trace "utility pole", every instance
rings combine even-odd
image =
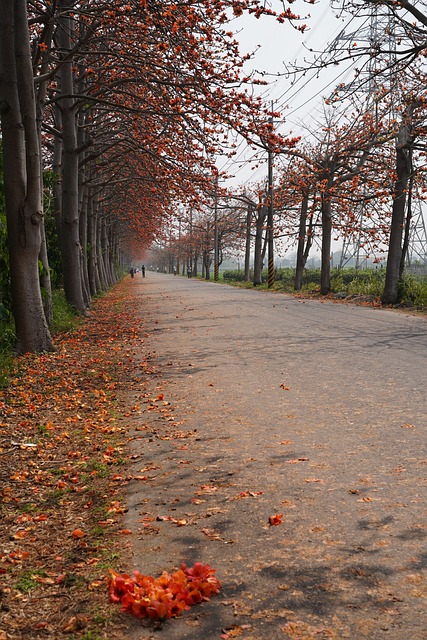
[[[214,281],[219,281],[219,246],[218,223],[218,171],[215,166],[214,171]]]
[[[269,140],[268,147],[268,211],[267,222],[268,244],[268,288],[271,288],[274,284],[275,277],[274,270],[274,252],[273,229],[274,201],[273,172],[273,165],[274,161],[273,156],[273,152],[271,148],[271,143]],[[270,121],[273,129],[273,117]],[[271,107],[273,111],[273,102]]]
[[[176,265],[178,276],[180,273],[181,251],[181,216],[182,214],[180,210],[179,212],[178,231],[178,240],[177,261],[177,265]]]
[[[194,271],[194,267],[198,266],[193,264],[193,210],[194,209],[190,208],[190,216],[189,221],[190,229],[189,227],[190,237],[190,244],[189,251],[187,255],[187,273],[189,268],[191,272],[191,275],[196,275],[196,274],[192,272]]]
[[[390,128],[397,126],[393,123],[398,118],[395,105],[398,99],[398,90],[395,72],[388,72],[385,76],[382,72],[382,67],[393,66],[396,59],[396,43],[398,39],[395,29],[395,21],[392,9],[380,5],[371,7],[369,25],[354,32],[347,34],[343,30],[331,45],[331,50],[343,50],[349,47],[349,43],[360,42],[374,50],[382,49],[383,53],[370,57],[363,71],[345,88],[352,93],[360,93],[366,96],[366,109],[372,111],[377,125],[378,121],[378,108],[383,91],[390,97],[390,109],[389,116]],[[358,233],[344,238],[339,267],[341,269],[354,260],[356,270],[360,268],[366,258],[361,255],[360,250],[363,242],[368,245],[370,255],[375,256],[376,251],[375,242],[371,243],[370,236],[366,232],[376,232],[376,227],[368,226],[369,220],[369,201],[365,200],[360,204],[355,206],[354,215],[359,229]],[[427,247],[427,235],[423,221],[420,201],[419,214],[411,218],[409,207],[411,200],[408,192],[405,217],[410,223],[407,252],[407,261],[409,265],[414,245],[418,241],[417,230],[424,234],[424,246]],[[365,185],[364,192],[368,192]]]

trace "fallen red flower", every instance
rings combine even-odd
[[[276,526],[282,524],[282,522],[283,514],[276,514],[274,515],[269,517],[269,522],[270,526]]]
[[[139,618],[150,618],[154,620],[164,620],[178,616],[192,605],[203,601],[218,593],[221,585],[215,575],[215,569],[196,561],[193,567],[188,568],[185,564],[177,571],[172,574],[165,572],[158,578],[144,575],[137,571],[131,576],[127,574],[119,574],[111,569],[108,584],[111,603],[121,603],[124,610]]]

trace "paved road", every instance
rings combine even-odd
[[[149,272],[132,283],[140,296],[145,353],[151,352],[150,370],[143,369],[133,382],[130,401],[145,403],[137,418],[134,447],[139,459],[133,472],[146,474],[149,480],[133,482],[130,489],[128,524],[135,533],[135,566],[143,572],[155,575],[196,559],[214,566],[223,585],[221,595],[166,624],[161,634],[169,640],[214,640],[225,634],[247,640],[332,638],[410,640],[427,639],[427,473],[426,446],[427,330],[425,319],[396,312],[325,302],[296,299],[281,294],[247,290]],[[140,640],[160,636],[139,622],[131,625],[127,637]],[[269,516],[283,513],[283,524],[269,527]],[[183,527],[172,520],[153,520],[160,515],[187,522]]]

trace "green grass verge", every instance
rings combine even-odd
[[[75,329],[77,322],[77,318],[76,313],[66,300],[63,289],[52,290],[53,321],[50,329],[53,334],[71,331]]]
[[[381,298],[383,292],[385,280],[385,269],[358,269],[350,268],[348,269],[333,269],[331,275],[331,293],[344,293],[348,295],[370,295]],[[400,302],[408,303],[416,307],[423,308],[427,306],[427,276],[409,274],[405,274],[399,290]],[[295,270],[292,268],[276,269],[274,289],[295,293],[294,284]],[[320,269],[306,269],[303,275],[301,291],[305,293],[318,293],[320,289],[320,280],[321,274]],[[253,286],[252,282],[245,282],[243,271],[224,271],[221,275],[221,279],[227,283],[249,288]],[[263,284],[257,288],[265,289],[268,275],[264,270],[263,275]]]

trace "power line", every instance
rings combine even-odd
[[[319,79],[319,69],[315,69],[308,79],[302,74],[276,98],[274,98],[275,93],[279,88],[280,84],[278,79],[271,83],[259,94],[264,100],[273,99],[276,105],[275,110],[281,111],[293,100],[299,96],[302,92],[307,90],[307,86],[316,79]],[[243,158],[244,154],[248,152],[249,147],[245,146],[245,141],[243,138],[237,148],[240,152],[238,155],[228,159],[226,163],[222,166],[222,171],[228,171],[232,166],[240,165],[233,172],[235,177],[249,165],[261,161],[259,155],[261,150],[257,149],[251,153],[249,158]],[[331,85],[336,84],[338,80],[349,73],[354,66],[352,61],[341,73],[335,76],[318,90],[300,104],[284,114],[284,121],[289,122],[288,118],[298,112],[328,89]],[[325,18],[331,14],[326,8],[310,32],[308,37],[304,43],[300,45],[294,57],[296,61],[300,54],[313,37],[315,33],[321,26]],[[351,25],[355,19],[353,15],[343,28],[336,29],[332,36],[334,41],[342,35]],[[265,167],[259,167],[243,183],[242,187],[255,180],[260,173],[265,171]],[[327,40],[320,49],[322,53],[314,59],[312,64],[316,64],[320,59],[327,47],[329,40]],[[288,97],[287,103],[282,99]],[[272,85],[276,85],[274,89],[272,90]],[[289,96],[290,91],[294,92]],[[294,122],[298,126],[302,125]],[[338,36],[335,34],[339,31]]]

